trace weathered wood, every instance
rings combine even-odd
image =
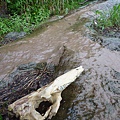
[[[4,0],[0,0],[0,16],[2,16],[6,15],[7,11],[7,2]]]
[[[20,116],[20,119],[23,120],[43,120],[48,117],[50,119],[53,117],[51,116],[55,116],[58,110],[60,105],[60,101],[62,100],[61,94],[64,89],[73,82],[74,82],[77,77],[81,74],[83,70],[82,66],[79,67],[74,69],[62,75],[57,78],[51,83],[45,86],[30,94],[16,101],[8,107],[10,111],[12,111],[17,115],[15,116]],[[51,103],[51,104],[47,109],[45,112],[46,113],[41,114],[35,110],[38,108],[41,102],[47,101]]]

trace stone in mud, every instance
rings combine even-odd
[[[15,40],[19,38],[23,38],[26,34],[26,32],[12,32],[8,33],[5,37],[5,39],[10,39]]]
[[[105,47],[113,51],[115,50],[116,51],[120,51],[120,38],[118,37],[104,36],[98,35],[98,33],[94,33],[93,35],[92,33],[91,40],[92,40],[96,42],[97,42],[104,47]]]
[[[114,77],[119,80],[120,80],[120,72],[115,71],[115,73]]]
[[[25,37],[26,33],[27,32],[11,32],[9,33],[5,36],[3,41],[2,44],[6,44],[12,41],[14,41],[21,38]]]
[[[19,66],[18,66],[17,70],[30,70],[35,68],[36,67],[36,63],[30,62],[32,63],[22,64]]]
[[[113,50],[120,51],[120,38],[112,38],[102,37],[101,45],[102,45],[113,51]]]

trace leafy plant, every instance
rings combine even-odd
[[[87,0],[40,0],[41,1],[37,0],[7,0],[8,4],[8,8],[10,12],[11,13],[22,14],[27,12],[28,10],[30,14],[32,11],[33,13],[34,9],[36,9],[43,8],[43,6],[45,10],[46,9],[50,10],[50,13],[53,14],[63,14],[65,11],[67,7],[70,10],[75,8],[79,6],[80,6],[79,3],[84,2]],[[91,1],[92,0],[88,0],[87,1]]]
[[[0,120],[3,120],[1,113],[0,115]]]
[[[36,27],[40,25],[40,23],[44,21],[50,17],[50,16],[58,14],[68,14],[69,11],[76,8],[80,6],[80,3],[84,3],[86,0],[6,0],[8,8],[9,14],[9,18],[0,18],[0,37],[5,34],[9,32],[14,32],[14,31],[18,32],[23,31],[29,33],[35,29]],[[91,1],[92,0],[87,0],[89,1]]]
[[[95,28],[101,31],[102,30],[103,30],[107,28],[114,27],[119,28],[120,26],[120,4],[118,4],[114,6],[110,11],[105,11],[107,12],[103,11],[103,12],[98,10],[96,11],[96,15],[98,15],[98,16],[94,22],[93,25],[94,23],[94,28]]]

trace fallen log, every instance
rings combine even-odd
[[[80,75],[84,69],[80,66],[60,76],[54,80],[54,81],[47,85],[30,94],[27,95],[16,101],[8,106],[9,111],[11,111],[16,114],[17,118],[19,115],[20,119],[21,120],[43,120],[47,118],[50,119],[54,116],[55,116],[60,106],[60,102],[62,99],[61,94],[64,89],[73,82],[74,82],[76,78],[80,76]],[[40,107],[41,107],[41,110],[38,112],[37,108]],[[45,105],[45,104],[47,104],[46,108]]]

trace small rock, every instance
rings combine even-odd
[[[20,67],[19,65],[17,69],[20,70],[26,70],[26,71],[34,69],[34,68],[36,65],[36,63],[32,62],[27,64],[21,64]]]
[[[15,40],[21,38],[23,38],[26,34],[26,32],[12,32],[8,33],[5,37],[5,39]]]
[[[120,51],[120,38],[105,38],[104,36],[103,40],[102,44],[101,42],[102,45],[107,47],[108,49],[113,50]]]

